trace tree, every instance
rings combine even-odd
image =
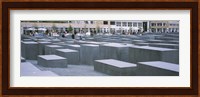
[[[71,25],[70,25],[68,29],[68,32],[72,33],[73,29]]]
[[[100,33],[100,27],[98,25],[97,27],[96,30],[97,28],[97,33]]]

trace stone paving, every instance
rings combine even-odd
[[[68,64],[68,68],[57,68],[45,67],[38,65],[36,60],[28,60],[26,61],[31,63],[40,70],[43,71],[50,71],[60,76],[106,76],[107,74],[102,73],[94,71],[94,66],[89,65],[85,65],[81,64],[82,65],[76,65]]]

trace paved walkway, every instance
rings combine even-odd
[[[54,66],[54,68],[39,66],[41,65],[37,65],[37,61],[35,60],[26,60],[26,62],[30,62],[31,63],[35,66],[42,71],[47,71],[45,70],[51,71],[60,76],[108,76],[108,75],[98,72],[94,71],[94,67],[90,65],[68,65],[68,68],[55,68]]]

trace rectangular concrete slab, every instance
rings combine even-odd
[[[156,47],[140,46],[131,46],[129,49],[129,59],[131,63],[133,63],[137,64],[137,62],[155,61],[161,61],[173,63],[178,64],[179,62],[179,51],[176,49],[160,48]]]
[[[156,47],[168,48],[175,49],[179,49],[179,44],[174,44],[160,43],[150,43],[149,46]]]
[[[79,64],[80,62],[79,56],[79,52],[77,50],[67,49],[57,49],[56,51],[56,55],[61,56],[67,59],[68,60],[68,64]]]
[[[34,41],[31,39],[23,39],[24,42],[30,41]]]
[[[115,76],[126,76],[135,75],[135,72],[134,72],[137,66],[136,64],[125,62],[113,59],[106,59],[102,60],[95,60],[94,66],[94,70],[100,72]]]
[[[21,56],[25,58],[26,59],[32,60],[36,60],[37,59],[38,51],[39,53],[38,47],[38,43],[36,42],[30,41],[26,41],[28,42],[21,42]]]
[[[129,46],[123,44],[115,43],[110,43],[106,44],[100,45],[100,50],[99,55],[100,53],[100,59],[115,59],[128,62],[129,60]]]
[[[38,42],[39,51],[39,55],[45,55],[45,47],[46,45],[50,45],[52,43],[50,42]]]
[[[151,61],[147,62],[138,62],[138,67],[136,71],[136,75],[141,76],[178,76],[179,74],[179,66],[180,65],[171,63],[160,61]]]
[[[146,41],[142,40],[132,40],[132,44],[140,43],[144,43]]]
[[[75,50],[80,51],[80,45],[74,44],[69,44],[64,46],[66,47],[64,48],[71,49]]]
[[[81,45],[80,56],[80,60],[82,64],[91,65],[93,65],[95,59],[96,60],[100,58],[99,55],[99,45],[89,44],[83,44]]]
[[[59,39],[51,39],[50,42],[54,43],[61,42],[61,40]]]
[[[67,59],[63,57],[55,55],[39,55],[38,58],[38,65],[40,65],[46,67],[57,67],[62,68],[63,67],[67,67]]]
[[[55,50],[57,49],[61,49],[65,47],[57,45],[56,45],[46,45],[45,48],[45,55],[48,55],[55,54]]]

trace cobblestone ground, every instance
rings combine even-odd
[[[98,72],[94,71],[94,67],[89,65],[70,65],[69,63],[68,68],[55,68],[54,66],[54,68],[39,66],[41,65],[37,65],[37,61],[35,60],[26,60],[26,61],[31,63],[35,66],[42,71],[47,71],[45,70],[51,71],[56,74],[60,76],[108,76],[108,75]]]

